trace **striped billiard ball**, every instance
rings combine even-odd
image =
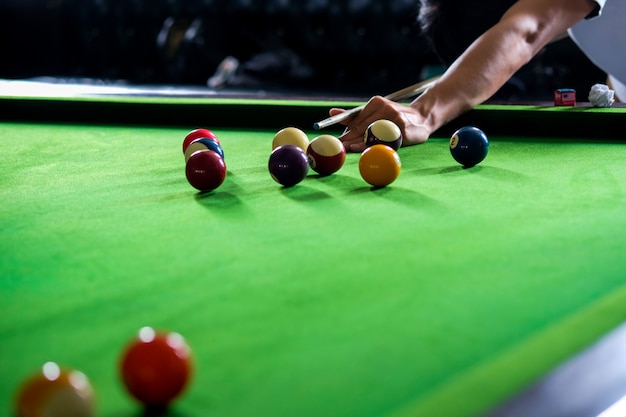
[[[311,141],[307,149],[307,154],[310,166],[314,171],[323,176],[330,175],[338,171],[344,164],[346,157],[346,152],[345,148],[340,140],[334,136],[330,135],[320,135]]]
[[[402,146],[402,134],[400,128],[392,121],[384,119],[380,119],[375,121],[369,125],[364,135],[364,140],[367,147],[377,144],[381,144],[386,145],[397,151]]]
[[[195,140],[188,145],[184,153],[185,157],[185,161],[188,161],[189,157],[194,153],[199,150],[203,150],[208,149],[218,153],[220,157],[224,158],[224,152],[221,144],[212,138],[201,138]]]

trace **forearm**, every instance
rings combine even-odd
[[[478,39],[459,57],[434,86],[410,105],[422,116],[425,124],[431,132],[466,111],[485,101],[498,91],[507,81],[514,74],[551,40],[563,32],[571,25],[581,19],[592,9],[593,5],[589,0],[556,0],[548,2],[544,0],[520,0],[498,23]],[[567,8],[562,1],[569,2]]]

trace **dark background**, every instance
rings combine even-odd
[[[73,0],[0,0],[0,78],[50,80],[56,82],[79,82],[105,84],[172,85],[206,87],[207,81],[226,57],[235,57],[239,63],[238,70],[217,88],[226,90],[260,90],[366,96],[389,93],[437,73],[440,69],[439,63],[420,36],[416,23],[417,0]],[[588,61],[568,39],[550,46],[506,85],[495,98],[510,100],[551,100],[555,88],[575,88],[584,97],[592,84],[605,81],[604,74]]]

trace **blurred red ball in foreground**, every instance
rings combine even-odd
[[[191,357],[191,350],[184,339],[180,334],[171,332],[167,333],[157,332],[150,327],[143,327],[139,332],[137,338],[132,341],[123,353],[120,365],[121,378],[129,393],[146,407],[166,407],[180,395],[189,382],[192,370]]]
[[[42,366],[41,370],[24,381],[18,390],[15,402],[15,412],[18,417],[91,417],[95,415],[94,396],[94,391],[87,377],[81,371],[61,369],[55,362],[47,362]]]

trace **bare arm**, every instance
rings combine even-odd
[[[363,149],[362,135],[369,124],[377,119],[386,118],[396,122],[404,133],[404,146],[426,141],[430,134],[447,122],[486,100],[501,88],[511,76],[530,60],[547,44],[590,13],[596,4],[589,0],[519,0],[505,14],[500,21],[475,41],[451,66],[435,85],[408,106],[391,102],[380,97],[373,97],[363,111],[346,122],[346,131],[341,138],[348,149],[354,151]],[[332,109],[331,115],[340,111]]]

